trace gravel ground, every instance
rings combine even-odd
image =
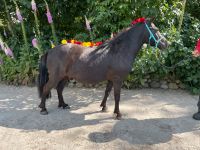
[[[197,96],[190,95],[188,92],[180,90],[176,91],[171,90],[151,89],[127,90],[122,90],[121,97],[120,108],[123,115],[123,120],[117,120],[113,119],[113,111],[114,105],[113,94],[112,92],[108,100],[108,112],[102,113],[99,106],[104,94],[104,89],[69,88],[65,88],[64,93],[65,102],[71,106],[70,110],[57,109],[58,102],[56,93],[53,89],[52,98],[47,101],[47,107],[49,114],[45,116],[40,115],[38,107],[39,101],[37,94],[37,89],[34,87],[19,87],[0,85],[0,150],[88,150],[138,150],[200,150],[200,121],[196,121],[192,119],[192,115],[197,111]]]

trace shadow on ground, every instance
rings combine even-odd
[[[39,97],[38,99],[36,88],[32,89],[27,88],[25,94],[23,88],[17,89],[13,86],[9,91],[6,90],[0,94],[0,126],[9,128],[22,129],[27,132],[37,130],[44,130],[48,132],[55,130],[59,130],[68,129],[76,127],[86,126],[93,125],[100,123],[101,119],[85,120],[85,115],[100,113],[100,107],[96,108],[97,111],[84,113],[79,114],[71,112],[80,109],[86,107],[92,103],[97,102],[101,100],[103,95],[102,91],[91,91],[91,89],[89,93],[87,89],[83,89],[76,91],[78,89],[71,89],[66,93],[64,93],[65,101],[67,103],[71,106],[70,110],[65,109],[65,110],[57,107],[58,104],[57,93],[54,91],[51,99],[47,100],[47,108],[49,112],[49,115],[40,115],[38,105],[40,102]],[[8,96],[7,92],[11,92]],[[111,118],[105,118],[110,120]]]
[[[190,116],[183,116],[185,117],[171,118],[164,118],[146,119],[142,120],[132,119],[125,119],[117,122],[113,127],[111,131],[107,132],[94,132],[89,134],[89,139],[94,142],[97,143],[101,143],[110,142],[117,139],[121,139],[121,140],[129,142],[131,144],[152,144],[165,143],[171,140],[173,134],[179,133],[192,132],[198,132],[200,135],[200,127],[199,122],[195,121],[194,122]]]
[[[99,106],[104,93],[103,90],[72,89],[67,89],[69,90],[63,94],[67,102],[72,106],[72,110],[65,110],[57,108],[57,96],[54,92],[52,99],[47,102],[48,103],[47,107],[50,114],[45,116],[40,115],[39,112],[38,105],[40,101],[37,96],[37,92],[35,88],[26,88],[24,87],[19,89],[15,87],[8,87],[7,89],[3,88],[0,88],[1,92],[0,97],[0,126],[8,128],[21,129],[21,132],[28,132],[42,130],[49,132],[57,130],[63,130],[78,127],[97,125],[105,123],[106,120],[113,120],[109,113],[107,117],[86,120],[85,115],[101,113],[99,107],[87,112],[79,113],[74,112],[74,111],[82,109],[92,104],[98,103]],[[191,116],[184,116],[178,117],[170,118],[172,117],[160,118],[142,119],[140,120],[131,118],[127,118],[120,121],[116,121],[109,131],[97,132],[90,132],[88,136],[90,141],[97,143],[104,143],[119,139],[126,141],[132,144],[151,144],[164,143],[170,140],[173,134],[179,133],[192,132],[199,132],[200,128],[200,122],[193,120]],[[122,93],[123,101],[134,100],[139,100],[141,99],[134,94],[136,93],[128,93],[125,98]],[[176,102],[177,105],[182,108],[186,108],[190,109],[189,106],[181,102],[180,103]],[[152,92],[143,94],[150,95]],[[168,103],[174,103],[172,99],[172,101]],[[154,101],[150,101],[150,103],[154,103]],[[157,99],[154,95],[154,99]],[[10,95],[7,94],[9,91]]]

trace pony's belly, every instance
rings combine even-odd
[[[102,81],[105,81],[102,79],[103,80],[97,79],[91,79],[79,78],[75,78],[76,81],[83,83],[93,84],[97,84]]]
[[[79,82],[84,83],[96,84],[102,81],[106,80],[106,74],[101,72],[101,73],[94,71],[84,70],[86,71],[81,71],[73,72],[69,73],[69,78],[73,79]]]
[[[94,84],[98,84],[100,82],[106,80],[102,78],[100,79],[99,77],[98,79],[96,78],[90,78],[78,77],[74,77],[73,79],[79,82],[83,83]]]

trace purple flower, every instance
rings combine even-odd
[[[46,13],[49,25],[50,24],[53,22],[51,14],[49,8],[47,8],[47,13]]]
[[[6,55],[12,57],[10,58],[14,58],[14,56],[12,50],[8,47],[6,49],[5,47],[5,51],[4,49]]]
[[[16,10],[16,14],[19,21],[22,22],[23,20],[23,19],[20,12],[18,8]]]
[[[0,56],[0,65],[3,65],[3,60]]]
[[[5,49],[4,44],[0,39],[0,49],[4,50]]]
[[[34,0],[31,1],[32,10],[35,11],[37,10],[36,4]]]
[[[37,48],[38,46],[38,42],[36,38],[34,38],[33,37],[32,42],[33,47]]]

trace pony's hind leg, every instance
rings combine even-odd
[[[56,90],[57,88],[58,98],[59,102],[58,107],[62,107],[64,109],[70,109],[70,106],[64,102],[63,96],[62,93],[66,83],[69,81],[67,80],[61,80],[58,84]]]
[[[58,83],[56,81],[52,80],[51,79],[53,78],[49,78],[48,82],[46,83],[43,89],[43,92],[41,98],[41,102],[39,106],[41,109],[40,114],[45,115],[49,114],[48,113],[47,109],[46,108],[46,101],[47,97],[49,94],[52,88],[56,86],[55,85]]]
[[[107,111],[106,102],[109,95],[111,91],[113,86],[113,82],[112,81],[108,81],[106,88],[104,97],[100,106],[102,107],[102,112],[106,112]]]
[[[50,90],[47,89],[45,84],[41,98],[41,102],[39,106],[41,109],[40,114],[43,115],[47,115],[48,113],[47,109],[46,108],[46,100],[49,94]]]

